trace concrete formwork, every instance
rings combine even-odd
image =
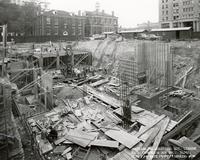
[[[134,46],[136,50],[132,53],[132,57],[122,58],[120,58],[119,63],[119,67],[118,71],[120,76],[120,73],[124,73],[128,82],[136,85],[139,84],[144,83],[145,79],[149,85],[163,86],[161,87],[172,86],[173,84],[173,60],[172,49],[168,43],[158,42],[135,42]]]

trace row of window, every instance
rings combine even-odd
[[[55,26],[53,35],[58,35],[59,33],[59,29],[60,28],[56,27]],[[46,28],[46,35],[52,35],[51,28]],[[72,27],[71,33],[72,35],[76,35],[76,29],[75,27]],[[77,34],[80,35],[82,35],[82,28],[80,27],[79,26],[77,31],[79,32]]]
[[[174,7],[178,7],[180,5],[178,3],[174,3],[173,6]]]
[[[46,24],[49,25],[51,24],[51,19],[52,18],[48,17],[46,19]],[[54,25],[59,25],[59,23],[58,18],[55,18],[54,21]],[[74,19],[72,19],[72,26],[75,26],[76,24],[76,20]],[[81,26],[82,24],[82,22],[80,21],[78,21],[78,26]],[[67,25],[67,21],[66,22],[65,20],[64,25]]]
[[[184,0],[183,5],[190,5],[192,1],[190,0],[186,1],[185,2]]]
[[[168,4],[164,5],[166,6],[162,5],[162,9],[167,8],[168,8]]]
[[[162,0],[162,3],[165,3],[166,2],[167,4],[168,0]]]
[[[190,8],[183,8],[183,12],[189,12],[193,11],[193,7],[188,7]]]
[[[166,13],[167,16],[168,14],[168,10],[164,11],[162,11],[162,15],[164,15]]]
[[[186,18],[190,18],[194,17],[194,14],[186,14],[188,15],[184,15],[181,17]],[[167,21],[168,19],[167,15],[166,17],[164,17],[163,16],[162,21]],[[179,16],[173,16],[173,20],[175,20],[179,19]],[[200,14],[199,12],[199,16],[200,18]]]
[[[92,21],[93,24],[112,24],[117,25],[117,20],[115,19],[101,18],[93,18]]]
[[[174,9],[173,12],[174,14],[178,14],[179,13],[179,9]]]
[[[186,14],[188,15],[183,15],[183,18],[191,17],[195,16],[192,14]]]
[[[180,17],[178,16],[173,16],[173,19],[176,20]]]
[[[162,21],[168,21],[169,18],[167,17],[164,18],[163,16]]]

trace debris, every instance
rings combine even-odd
[[[92,148],[86,149],[79,147],[78,148],[73,154],[72,157],[74,159],[78,158],[76,159],[80,159],[83,160],[81,159],[86,160],[87,159],[91,149]]]
[[[53,151],[54,154],[62,154],[66,148],[65,146],[57,146]]]
[[[62,155],[64,155],[71,151],[72,149],[73,148],[69,147],[63,151]]]
[[[186,137],[182,137],[178,140],[170,139],[168,141],[171,147],[172,146],[174,148],[176,148],[176,152],[179,147],[181,153],[185,152],[189,154],[188,157],[194,158],[194,159],[199,157],[200,153],[200,147],[199,145],[188,138]]]
[[[152,148],[151,147],[149,154],[148,152],[147,160],[152,160],[155,154],[160,143],[162,138],[169,123],[170,119],[168,117],[166,118],[160,122],[160,130],[158,134],[155,138]]]
[[[70,152],[66,154],[66,156],[67,160],[73,159],[72,158],[72,156]]]
[[[109,130],[105,132],[106,135],[115,140],[121,143],[130,149],[138,143],[141,140],[136,137],[122,130]],[[117,127],[116,129],[118,129]]]
[[[119,144],[120,143],[116,141],[104,140],[95,140],[91,142],[90,145],[91,146],[96,146],[105,147],[114,148],[118,148]]]

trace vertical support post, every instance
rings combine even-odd
[[[35,83],[34,90],[35,94],[35,98],[38,102],[38,91],[37,80]],[[35,69],[33,69],[34,81],[36,80],[38,76],[37,75],[37,70]]]
[[[57,58],[56,63],[56,67],[58,71],[60,68],[60,60],[59,51],[55,52],[57,53],[56,60]]]
[[[45,112],[47,109],[47,95],[48,91],[47,88],[44,88],[44,94],[45,106]]]
[[[43,57],[42,52],[43,50],[41,46],[41,50],[39,62],[39,67],[42,68],[43,68]]]
[[[7,53],[6,49],[7,45],[7,24],[6,24],[4,25],[3,26],[3,46],[4,52],[3,53],[2,68],[2,76],[3,78],[6,74],[6,70],[4,62],[6,57],[7,57],[6,51]]]

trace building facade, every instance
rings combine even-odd
[[[118,29],[118,17],[115,16],[113,11],[112,14],[108,14],[103,11],[105,10],[99,11],[99,9],[96,9],[96,11],[91,11],[93,12],[86,11],[85,14],[86,19],[85,26],[85,34],[87,37],[96,34],[101,34],[105,32],[116,32]]]
[[[83,38],[85,34],[85,17],[80,15],[75,15],[75,14],[64,11],[56,10],[50,10],[52,11],[47,11],[38,15],[36,21],[34,25],[34,29],[33,36],[65,36],[76,37],[76,39],[81,38]]]
[[[200,1],[198,0],[159,0],[159,17],[160,27],[163,28],[173,28],[188,27],[192,27],[192,30],[195,32],[199,32],[200,30]]]
[[[143,29],[148,30],[156,28],[159,28],[159,23],[157,22],[151,22],[149,21],[146,23],[137,24],[137,29]]]

